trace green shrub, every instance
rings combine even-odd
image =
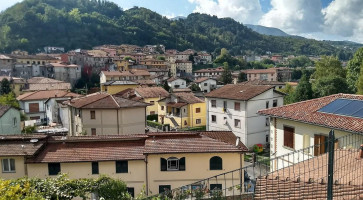
[[[147,125],[155,128],[162,129],[162,124],[158,123],[159,122],[149,121],[148,119],[147,124]]]
[[[148,115],[147,118],[148,121],[154,121],[155,119],[155,122],[158,122],[158,115],[156,114],[152,115]]]

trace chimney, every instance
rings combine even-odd
[[[360,149],[357,159],[360,160],[358,159],[363,159],[363,143],[360,147]]]
[[[241,142],[240,137],[237,136],[236,139],[236,146],[238,146],[240,142]]]

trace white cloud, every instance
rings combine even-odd
[[[271,0],[272,9],[264,15],[259,22],[259,24],[270,27],[274,27],[279,28],[291,34],[307,33],[320,31],[322,29],[323,21],[323,17],[322,8],[320,0]]]
[[[349,37],[357,41],[363,42],[363,4],[362,0],[334,0],[327,8],[323,10],[325,17],[325,25],[324,32],[334,34],[340,35],[345,37]]]
[[[256,24],[263,14],[259,0],[216,0],[218,1],[210,0],[188,0],[192,3],[197,5],[193,12],[206,13],[206,14],[215,15],[219,17],[230,17],[240,22],[247,24],[251,23],[252,24]]]
[[[23,1],[21,0],[1,0],[0,7],[0,12],[12,6],[17,3]]]

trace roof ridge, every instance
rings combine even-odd
[[[121,106],[119,104],[115,99],[113,95],[110,95],[113,100],[120,109]]]

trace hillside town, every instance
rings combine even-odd
[[[298,166],[304,170],[314,170],[300,165],[307,160],[324,159],[330,148],[331,130],[335,130],[334,149],[351,149],[348,159],[353,159],[358,171],[363,163],[363,115],[363,95],[336,93],[316,98],[291,98],[292,94],[311,82],[307,80],[305,71],[299,81],[292,79],[296,69],[288,66],[293,56],[267,55],[262,58],[272,64],[267,68],[231,70],[227,60],[220,66],[215,61],[229,54],[221,52],[217,57],[207,52],[190,49],[180,52],[174,49],[166,49],[164,45],[147,45],[142,47],[131,44],[97,46],[90,50],[79,49],[66,52],[60,47],[45,47],[43,53],[34,55],[19,51],[0,55],[1,82],[0,115],[0,153],[2,168],[0,178],[13,179],[27,177],[46,178],[64,174],[73,179],[92,178],[104,175],[124,181],[131,199],[142,193],[147,197],[157,194],[174,195],[175,189],[186,188],[200,190],[205,187],[210,190],[221,191],[217,195],[228,196],[237,194],[241,197],[254,194],[256,199],[278,199],[284,196],[279,191],[268,188],[274,182],[294,192],[294,184],[276,182],[280,176],[293,182],[297,175],[285,175],[287,168]],[[317,187],[329,180],[323,175],[311,175],[307,178],[301,173],[302,184],[318,179]],[[362,192],[351,193],[352,197],[361,196],[363,189],[361,183],[341,182],[348,190],[355,188]],[[319,65],[301,66],[306,70],[320,71]],[[324,62],[325,57],[311,59],[312,63]],[[229,58],[251,61],[249,56]],[[300,197],[310,197],[316,189],[312,186],[310,193]],[[233,177],[216,180],[222,174]],[[301,150],[303,158],[297,159],[289,156],[299,156]],[[343,162],[336,169],[345,168]],[[194,70],[199,65],[207,68]],[[92,193],[92,198],[97,199],[97,194]],[[208,184],[197,181],[208,180]],[[253,62],[261,57],[255,56]],[[212,195],[208,192],[201,195]]]

